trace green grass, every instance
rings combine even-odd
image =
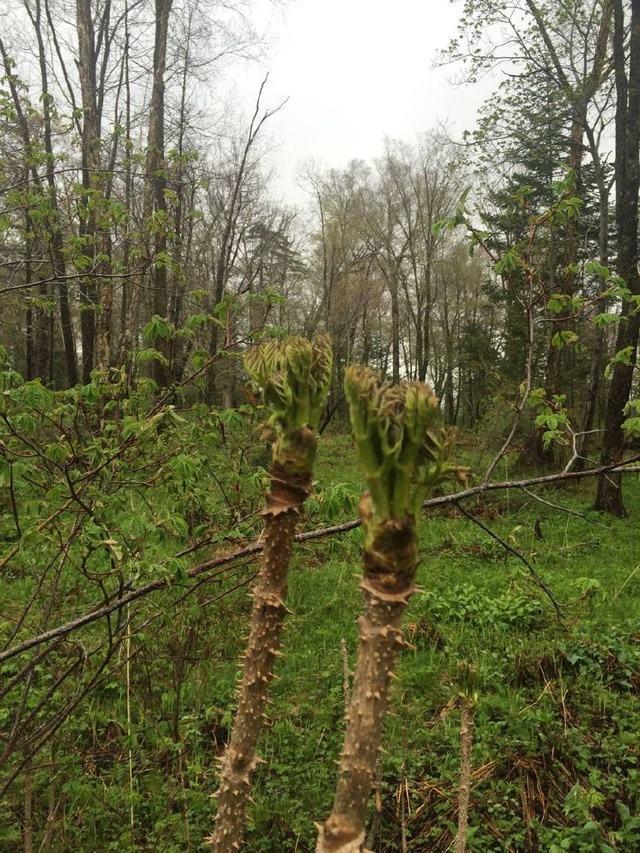
[[[640,555],[637,540],[640,486],[631,475],[624,482],[630,519],[615,520],[590,510],[594,482],[541,492],[545,499],[585,515],[584,519],[542,504],[522,492],[498,493],[466,507],[528,560],[562,606],[563,622],[524,564],[468,519],[452,509],[430,514],[420,521],[419,593],[411,600],[404,623],[410,647],[402,652],[385,729],[378,827],[374,851],[400,851],[403,829],[410,851],[446,851],[456,830],[459,763],[459,714],[452,705],[460,690],[460,662],[474,666],[477,681],[469,849],[473,851],[628,851],[640,849],[640,782],[638,732],[640,728]],[[232,578],[208,584],[175,608],[176,590],[156,596],[148,608],[159,620],[133,640],[132,695],[135,830],[132,838],[128,823],[130,799],[124,668],[119,667],[57,735],[55,789],[63,798],[52,851],[192,851],[206,849],[201,840],[212,828],[217,767],[232,721],[240,657],[248,624],[249,600],[245,589],[208,603],[247,574],[244,567]],[[330,809],[344,724],[342,639],[355,665],[362,533],[355,531],[296,547],[291,573],[284,657],[280,659],[269,712],[270,722],[262,738],[246,850],[268,853],[313,851],[316,827]],[[349,440],[343,436],[323,437],[316,470],[317,487],[308,507],[306,526],[317,527],[355,517],[362,481]],[[8,799],[7,820],[0,820],[0,850],[20,848],[21,791],[18,786]],[[36,815],[43,831],[52,776],[45,753],[35,773]],[[175,665],[183,659],[190,667],[180,692],[178,741],[172,734]]]

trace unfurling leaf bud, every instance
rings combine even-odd
[[[404,382],[394,385],[380,385],[374,372],[368,368],[356,365],[348,367],[345,376],[345,391],[349,406],[351,420],[360,458],[370,491],[375,519],[399,518],[416,513],[425,497],[456,470],[446,462],[449,446],[447,434],[440,426],[440,412],[438,400],[426,383]]]
[[[301,337],[291,337],[281,341],[268,341],[247,352],[245,359],[245,367],[257,391],[261,393],[265,405],[270,411],[266,424],[269,434],[273,441],[273,461],[299,470],[310,469],[315,451],[315,440],[310,437],[316,430],[325,405],[332,375],[332,350],[330,338],[326,335],[319,335],[313,342]]]

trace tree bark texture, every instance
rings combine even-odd
[[[81,312],[82,367],[83,382],[89,383],[93,367],[105,368],[108,362],[109,332],[98,319],[101,306],[102,289],[95,277],[95,264],[99,246],[99,226],[96,211],[99,205],[89,203],[89,194],[100,189],[100,171],[101,117],[98,109],[97,58],[92,9],[90,0],[76,0],[76,25],[78,36],[78,67],[83,109],[82,136],[82,187],[87,196],[83,200],[85,215],[80,224],[80,236],[85,239],[84,253],[87,259],[90,272],[86,279],[82,280],[80,288]],[[100,331],[99,340],[96,332]]]
[[[317,847],[317,853],[359,853],[365,849],[365,832],[368,803],[374,779],[384,720],[389,703],[389,686],[399,650],[404,644],[401,627],[401,620],[408,601],[414,591],[414,581],[417,562],[417,547],[414,517],[378,522],[364,554],[363,613],[359,620],[359,644],[356,670],[332,813],[321,827]],[[365,526],[371,522],[370,497],[366,493],[361,503],[360,512]]]
[[[614,57],[617,102],[616,115],[616,211],[618,262],[618,272],[633,295],[640,295],[640,278],[638,274],[638,202],[640,179],[640,0],[631,0],[631,29],[629,49],[629,75],[626,70],[624,6],[621,0],[614,2]],[[625,416],[625,408],[629,400],[636,361],[638,340],[640,329],[640,314],[632,315],[631,304],[625,301],[616,339],[616,352],[630,347],[631,364],[615,364],[608,395],[602,456],[603,465],[622,459],[625,439],[622,427]],[[599,479],[595,508],[622,517],[627,514],[623,502],[621,477],[607,474]]]
[[[207,840],[215,853],[239,850],[242,843],[246,807],[251,787],[251,774],[260,760],[256,754],[256,747],[263,725],[269,685],[274,677],[274,664],[280,653],[281,637],[286,611],[287,575],[297,523],[311,486],[311,475],[290,475],[280,466],[274,466],[264,517],[264,547],[260,572],[253,594],[254,599],[250,630],[244,661],[244,674],[239,693],[239,700],[231,737],[225,754],[217,793],[218,809],[214,833]]]
[[[173,0],[156,0],[156,24],[154,48],[154,72],[150,111],[147,157],[147,178],[149,182],[148,191],[152,196],[152,202],[149,206],[154,212],[166,215],[167,207],[165,193],[167,183],[164,145],[165,83],[168,25]],[[164,261],[156,263],[153,259],[151,264],[152,298],[152,306],[153,314],[167,318],[169,305],[167,267]],[[166,224],[162,221],[156,228],[153,258],[165,255],[167,249]],[[154,364],[154,378],[162,388],[170,383],[170,366],[157,361]],[[167,358],[169,357],[168,340],[161,338],[154,341],[154,345]]]

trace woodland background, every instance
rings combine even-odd
[[[630,850],[638,841],[637,700],[639,685],[637,548],[632,526],[640,505],[637,483],[609,471],[534,493],[536,477],[632,464],[640,434],[636,358],[639,332],[638,209],[640,126],[640,3],[635,0],[463,0],[458,35],[437,58],[465,83],[491,71],[498,82],[473,131],[456,140],[443,127],[425,128],[416,140],[381,140],[379,158],[329,170],[308,162],[299,168],[308,203],[295,209],[276,200],[269,160],[270,118],[287,104],[271,103],[268,78],[247,109],[216,102],[215,92],[235,58],[261,51],[250,4],[193,0],[22,0],[3,9],[0,37],[0,296],[1,302],[0,505],[1,573],[0,844],[6,850],[197,850],[210,827],[216,766],[231,720],[236,662],[245,622],[268,452],[254,432],[259,417],[242,369],[242,354],[254,340],[327,330],[334,341],[335,364],[316,491],[306,522],[308,531],[339,526],[354,515],[361,486],[347,435],[342,377],[348,362],[367,363],[390,380],[417,379],[431,383],[476,482],[517,481],[522,487],[474,497],[469,519],[453,500],[428,524],[422,596],[410,613],[415,649],[405,663],[371,828],[376,850],[447,850],[455,816],[456,725],[447,709],[459,658],[472,658],[480,683],[470,850]],[[248,842],[254,850],[312,850],[313,826],[330,798],[343,702],[343,647],[353,653],[359,532],[301,547],[293,590],[292,649],[276,704]],[[406,731],[413,714],[425,720],[423,731]]]

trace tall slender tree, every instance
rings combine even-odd
[[[632,0],[628,28],[623,0],[614,0],[614,47],[613,54],[616,88],[616,123],[615,148],[617,270],[633,296],[640,296],[640,277],[638,271],[638,207],[640,184],[640,0]],[[640,326],[640,316],[633,302],[625,301],[622,308],[622,317],[618,330],[615,347],[618,352],[626,350],[629,356],[628,361],[615,363],[608,394],[602,460],[607,464],[621,460],[626,438],[622,426],[625,416],[625,408],[629,400],[636,361]],[[620,516],[626,515],[623,499],[621,478],[618,474],[600,477],[595,504],[596,508]],[[627,30],[629,32],[627,60]]]

